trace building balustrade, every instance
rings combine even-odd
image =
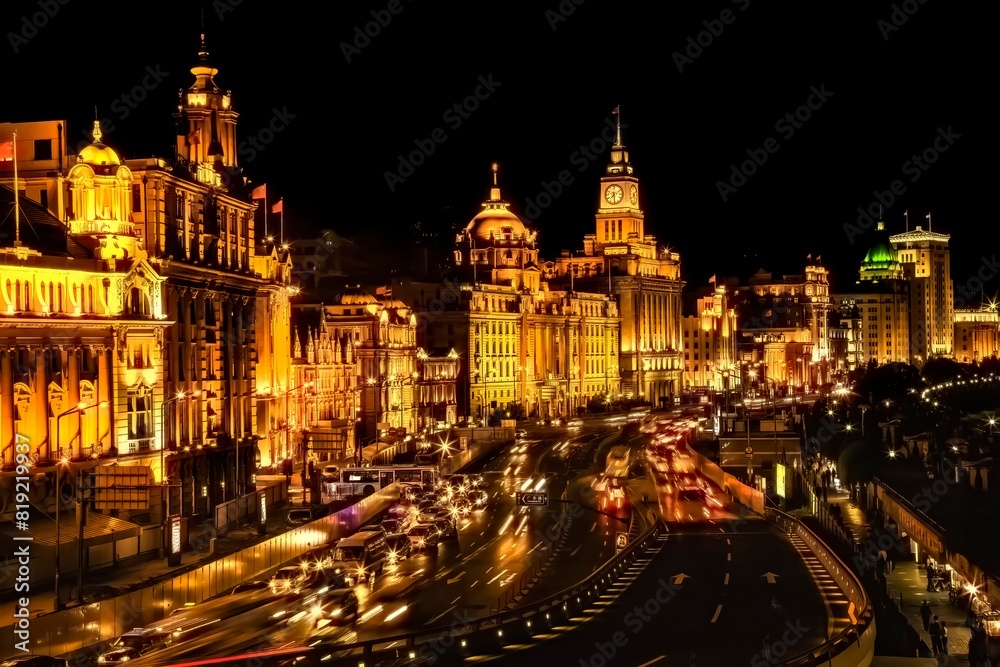
[[[153,443],[155,438],[149,437],[147,438],[139,438],[127,440],[126,447],[126,453],[142,453],[154,451]]]

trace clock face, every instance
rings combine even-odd
[[[613,204],[619,203],[622,199],[624,194],[622,188],[618,185],[610,185],[605,192],[605,198],[608,203]]]
[[[637,205],[637,188],[633,185],[630,189],[630,201],[632,205]]]

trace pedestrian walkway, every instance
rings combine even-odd
[[[934,592],[928,591],[924,567],[915,562],[904,562],[896,565],[886,577],[886,584],[890,598],[896,602],[900,609],[928,647],[932,646],[930,635],[925,629],[919,609],[925,599],[929,602],[932,614],[945,621],[948,632],[948,653],[952,659],[946,665],[968,665],[969,643],[972,631],[966,624],[966,612],[949,601],[949,591]]]

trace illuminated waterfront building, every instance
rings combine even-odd
[[[454,348],[428,351],[421,348],[417,350],[418,374],[418,394],[417,401],[418,417],[417,428],[429,432],[457,424],[458,419],[458,405],[457,382],[461,368],[459,354]]]
[[[284,426],[301,445],[304,441],[319,460],[338,459],[353,453],[355,442],[355,428],[358,420],[364,413],[360,403],[357,366],[354,350],[356,341],[353,327],[343,327],[343,322],[330,317],[323,305],[295,305],[292,310],[293,350],[292,385],[281,393],[281,399],[288,407],[289,418]]]
[[[533,414],[543,417],[578,414],[590,401],[621,397],[618,369],[619,323],[617,303],[606,294],[575,291],[573,284],[553,290],[540,267],[536,231],[529,229],[502,198],[494,165],[493,187],[481,210],[455,238],[455,279],[442,285],[407,283],[393,287],[416,308],[420,316],[421,339],[426,349],[455,350],[461,367],[457,391],[460,415],[487,424],[491,418]]]
[[[341,353],[346,363],[349,354],[353,360],[355,379],[353,390],[354,417],[357,430],[355,440],[358,446],[369,445],[390,428],[402,428],[411,435],[417,427],[416,389],[419,378],[416,332],[417,319],[411,308],[383,288],[372,294],[358,286],[346,287],[334,300],[333,304],[323,306],[325,325],[335,339],[340,341]],[[346,410],[336,412],[339,420],[349,413],[348,394],[340,393]]]
[[[740,290],[738,307],[741,315],[739,350],[741,361],[749,364],[783,392],[809,391],[829,381],[834,369],[831,358],[829,331],[832,307],[829,290],[828,270],[810,256],[803,274],[776,277],[761,268]]]
[[[686,316],[682,319],[684,360],[684,391],[699,390],[722,390],[725,385],[725,374],[737,363],[736,335],[738,323],[736,310],[726,286],[720,285],[711,287],[711,293],[697,299],[695,315]]]
[[[903,277],[910,282],[910,352],[913,362],[919,364],[931,356],[939,355],[952,356],[954,349],[954,289],[950,269],[949,235],[933,232],[918,226],[914,230],[890,236],[890,240],[903,270]]]
[[[954,359],[963,363],[981,362],[985,358],[998,355],[1000,351],[1000,314],[995,303],[984,303],[977,308],[955,309],[954,337],[955,345]]]
[[[854,332],[853,349],[849,351],[845,367],[849,371],[866,365],[872,360],[880,364],[894,362],[910,363],[911,357],[911,282],[905,279],[903,266],[899,260],[899,252],[893,247],[883,221],[879,220],[875,232],[875,239],[860,266],[859,279],[853,287],[833,297],[842,327]]]
[[[91,444],[116,454],[118,465],[150,466],[155,483],[168,479],[172,513],[210,515],[216,505],[252,490],[252,475],[258,456],[264,464],[276,442],[258,449],[258,429],[285,419],[273,393],[290,384],[288,317],[291,273],[287,258],[267,251],[255,257],[253,203],[237,162],[235,131],[237,116],[229,92],[219,89],[202,39],[192,85],[182,92],[176,112],[177,146],[175,157],[121,160],[113,149],[103,144],[99,125],[94,129],[93,143],[67,156],[67,128],[61,121],[0,126],[0,143],[18,130],[19,188],[62,224],[72,241],[70,255],[80,247],[104,265],[96,282],[79,281],[78,287],[94,287],[94,298],[72,297],[73,280],[62,279],[64,307],[78,299],[83,319],[91,312],[127,321],[116,326],[111,341],[66,342],[82,349],[94,345],[120,366],[96,370],[116,377],[100,386],[113,409],[109,433]],[[40,310],[49,319],[43,324],[27,312],[52,306],[33,296],[30,309],[14,304],[13,318],[26,320],[43,331],[59,319]],[[0,163],[0,184],[12,185],[11,164]],[[135,512],[134,520],[149,521],[150,512]],[[73,418],[66,417],[61,426],[72,429]],[[265,378],[257,385],[257,371],[263,367]],[[88,267],[87,262],[74,259],[72,266]],[[166,470],[160,468],[161,453],[165,452]],[[39,445],[49,438],[35,432]],[[4,428],[0,437],[9,438],[11,430]],[[55,302],[60,296],[53,276]]]
[[[640,206],[641,193],[639,180],[630,161],[629,152],[622,142],[620,126],[604,174],[600,180],[595,232],[584,236],[583,251],[575,253],[565,252],[545,272],[550,279],[561,278],[564,283],[571,281],[590,291],[610,293],[616,297],[621,317],[621,329],[619,366],[622,390],[627,397],[648,401],[655,405],[672,402],[680,397],[683,373],[681,292],[684,285],[680,272],[680,254],[658,245],[655,237],[646,233],[644,214]]]

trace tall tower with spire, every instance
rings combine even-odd
[[[235,168],[237,164],[237,152],[236,127],[238,115],[232,108],[231,92],[220,89],[213,78],[219,73],[210,63],[204,32],[201,37],[197,64],[190,70],[196,79],[188,89],[179,91],[179,101],[174,117],[177,124],[177,156],[194,165],[208,165],[218,172],[225,168]]]
[[[639,181],[630,162],[628,151],[622,141],[619,108],[614,111],[617,118],[616,139],[611,149],[609,162],[599,184],[599,199],[596,217],[596,241],[598,247],[623,244],[629,241],[640,242],[644,241],[644,220],[643,213],[639,206]]]

